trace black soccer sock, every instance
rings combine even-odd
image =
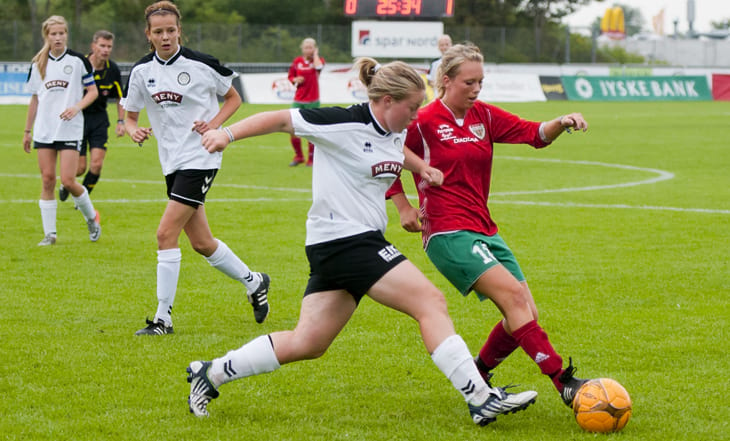
[[[100,177],[100,175],[94,174],[93,173],[89,171],[85,176],[82,185],[87,188],[88,193],[89,192],[90,194],[98,181]]]

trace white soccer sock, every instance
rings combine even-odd
[[[212,255],[206,258],[210,265],[232,278],[243,283],[249,291],[253,291],[258,288],[262,278],[257,273],[252,273],[247,265],[223,242],[218,239],[214,239],[218,242],[218,246]]]
[[[41,213],[42,222],[44,233],[44,235],[53,234],[57,233],[56,227],[57,207],[57,202],[55,199],[51,200],[44,200],[40,199],[39,202],[39,206]]]
[[[158,307],[155,316],[155,320],[162,320],[167,325],[172,326],[171,312],[176,292],[181,263],[181,252],[179,248],[174,249],[158,250],[157,279],[157,289]]]
[[[452,383],[455,388],[461,392],[465,400],[474,404],[482,404],[491,390],[481,376],[478,371],[466,344],[460,336],[455,334],[445,339],[436,349],[432,355],[432,359],[437,366]]]
[[[86,221],[93,220],[96,216],[95,210],[89,196],[87,189],[83,186],[83,193],[78,197],[71,195],[73,200],[75,204],[83,215]]]
[[[211,381],[216,388],[223,384],[227,383],[234,380],[258,374],[271,372],[279,368],[280,364],[275,354],[272,342],[268,335],[262,335],[249,342],[240,348],[235,350],[230,351],[224,356],[213,360],[210,368],[208,374]]]

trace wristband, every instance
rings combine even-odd
[[[30,129],[26,129],[25,128],[24,133],[31,133],[31,130]]]
[[[124,120],[122,119],[118,119],[117,122],[117,124],[124,124]]]
[[[228,135],[229,139],[229,143],[232,142],[236,141],[235,140],[234,136],[231,131],[228,127],[223,127],[222,130]]]

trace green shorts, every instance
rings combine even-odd
[[[320,106],[320,101],[318,100],[316,101],[310,102],[304,103],[306,102],[293,102],[292,105],[293,108],[302,109],[310,109],[319,108]]]
[[[507,245],[499,235],[490,236],[468,231],[458,231],[453,233],[440,234],[430,237],[426,251],[430,259],[438,270],[465,296],[471,292],[474,284],[484,272],[495,265],[502,264],[520,283],[526,279],[515,257]],[[487,299],[482,294],[476,293],[480,300]]]

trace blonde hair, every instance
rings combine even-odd
[[[303,47],[305,44],[310,43],[316,48],[317,46],[316,40],[313,38],[310,37],[303,39],[301,43],[300,42],[300,47]]]
[[[177,44],[182,45],[182,39],[181,14],[177,6],[173,3],[167,0],[163,0],[154,3],[148,6],[145,10],[146,29],[150,31],[150,22],[149,18],[154,15],[175,15],[177,25],[180,31]],[[154,46],[150,41],[150,50],[154,52],[155,50]]]
[[[395,61],[381,66],[376,60],[368,57],[364,57],[356,60],[355,67],[359,72],[359,77],[361,81],[367,88],[368,98],[375,102],[387,95],[391,96],[395,101],[401,101],[405,99],[414,91],[425,90],[425,84],[421,76],[409,65],[401,61]]]
[[[54,15],[45,20],[42,24],[42,35],[44,40],[44,44],[40,51],[32,58],[32,63],[36,63],[41,79],[45,78],[49,55],[51,46],[48,37],[50,31],[50,27],[54,25],[63,25],[67,34],[68,32],[68,25],[64,17],[56,15]]]
[[[458,44],[453,46],[444,53],[437,71],[436,85],[440,99],[445,95],[445,88],[443,84],[443,77],[445,76],[451,79],[455,78],[459,73],[462,64],[469,61],[478,62],[483,65],[484,59],[479,48],[475,45],[471,43]]]

